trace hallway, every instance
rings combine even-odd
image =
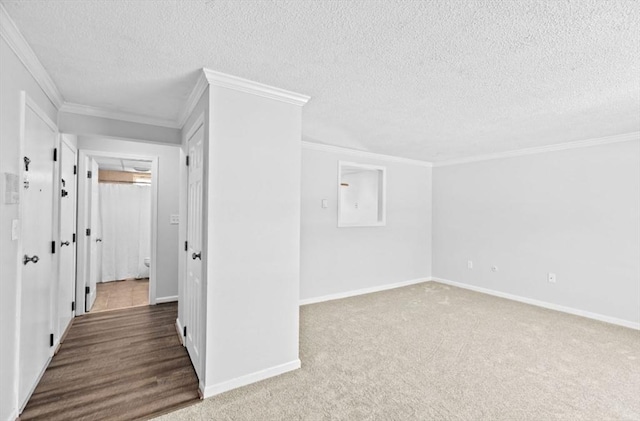
[[[180,344],[174,324],[177,316],[177,303],[172,303],[89,314],[76,318],[58,352],[54,357],[28,403],[20,420],[102,420],[129,420],[147,418],[198,402],[198,382],[185,348]]]

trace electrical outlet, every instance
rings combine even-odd
[[[548,273],[548,282],[552,283],[556,283],[556,274],[554,273]]]
[[[180,220],[179,215],[173,214],[171,215],[170,216],[170,224],[174,225],[178,225]]]
[[[469,269],[473,269],[473,262],[470,260],[468,260],[467,264],[467,268]]]
[[[494,272],[498,272],[498,267],[494,265],[494,266],[491,267],[491,271]]]

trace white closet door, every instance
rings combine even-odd
[[[203,325],[202,320],[203,314],[202,307],[203,285],[202,244],[203,186],[203,158],[204,128],[202,124],[188,140],[188,154],[189,158],[188,177],[187,230],[187,254],[186,259],[187,273],[185,285],[185,317],[184,326],[186,330],[185,344],[199,379],[202,379],[202,329]]]
[[[22,194],[21,199],[20,233],[22,254],[20,258],[21,276],[19,367],[19,402],[23,408],[45,369],[52,354],[51,337],[54,331],[51,308],[55,278],[54,254],[52,252],[52,242],[54,238],[54,166],[53,153],[56,143],[57,129],[52,121],[25,96],[23,152],[24,157]]]
[[[58,337],[64,333],[74,315],[75,303],[75,293],[76,271],[75,259],[76,255],[76,176],[76,149],[69,143],[63,140],[60,145],[60,241],[59,256],[60,260],[59,271],[59,281],[57,295],[57,327]]]

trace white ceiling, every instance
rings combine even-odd
[[[176,120],[197,78],[198,69],[204,67],[312,96],[303,113],[304,140],[429,161],[435,161],[640,131],[640,5],[639,1],[603,0],[343,1],[123,1],[1,1],[59,88],[65,101]]]

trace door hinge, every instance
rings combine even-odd
[[[183,328],[183,336],[186,337],[187,335],[187,328],[185,325]]]
[[[188,249],[188,243],[189,242],[185,241],[184,250],[187,251]]]
[[[54,335],[55,334],[51,333],[49,339],[50,339],[49,343],[50,341],[50,347],[53,347],[54,343]]]
[[[88,228],[86,230],[86,236],[90,236],[91,234],[91,230],[92,229]]]
[[[56,242],[54,241],[52,241],[51,244],[51,250],[52,254],[55,254],[55,246]]]
[[[90,288],[91,287],[87,286],[85,288],[85,294],[89,294],[90,292]]]
[[[73,174],[76,175],[77,173],[77,167],[75,164],[73,167]]]
[[[75,311],[75,301],[72,301],[71,306],[71,310],[74,311]]]
[[[75,243],[76,241],[76,235],[74,232],[72,235],[72,242]]]
[[[91,179],[92,177],[92,171],[87,171],[87,178]]]
[[[54,148],[53,153],[53,161],[57,161],[57,148]]]
[[[189,166],[190,163],[189,156],[188,154],[186,157],[186,166]]]

